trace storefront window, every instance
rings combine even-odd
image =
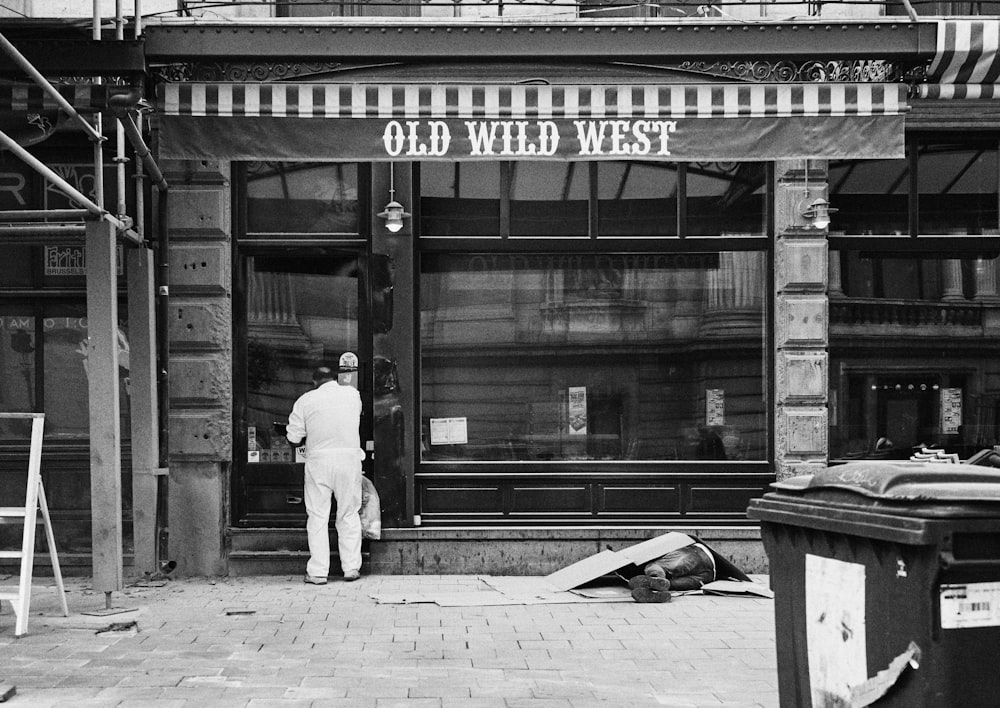
[[[246,189],[247,233],[260,235],[277,234],[284,236],[299,234],[340,234],[357,235],[360,229],[358,203],[359,190],[357,165],[353,163],[317,163],[259,162],[247,164]]]
[[[926,450],[964,460],[1000,442],[1000,383],[994,371],[997,347],[1000,343],[1000,300],[997,289],[998,263],[994,253],[988,257],[970,255],[964,258],[916,257],[901,252],[880,257],[853,251],[831,251],[830,314],[830,458],[835,461],[854,459],[907,459]]]
[[[765,350],[766,257],[761,251],[675,254],[424,254],[421,267],[421,449],[423,461],[708,460],[765,460],[767,432],[763,357]]]

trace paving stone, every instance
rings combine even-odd
[[[103,706],[258,708],[274,706],[329,708],[539,708],[740,706],[744,708],[776,708],[778,700],[772,601],[684,595],[665,605],[617,603],[451,607],[379,604],[371,596],[391,592],[478,592],[485,586],[476,576],[366,576],[364,582],[350,585],[334,582],[322,588],[303,587],[297,575],[219,579],[174,579],[162,587],[124,593],[118,603],[136,606],[136,635],[95,634],[95,629],[111,624],[106,616],[93,623],[77,613],[102,606],[104,597],[84,593],[88,579],[67,579],[71,618],[58,617],[58,601],[34,607],[29,636],[13,640],[11,615],[0,614],[0,654],[6,659],[0,681],[19,686],[17,699],[34,708]]]

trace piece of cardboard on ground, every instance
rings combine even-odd
[[[715,594],[767,597],[770,590],[754,583],[745,573],[701,540],[680,532],[668,532],[618,551],[605,550],[581,560],[546,576],[484,576],[480,578],[485,587],[464,591],[427,594],[384,593],[374,597],[380,604],[407,604],[425,602],[446,606],[482,606],[495,605],[633,601],[628,588],[621,582],[625,578],[617,572],[634,565],[641,574],[643,565],[672,551],[698,543],[707,548],[715,560],[717,581],[706,586]]]
[[[570,590],[631,565],[641,568],[647,563],[671,552],[697,543],[709,550],[715,561],[717,579],[750,582],[750,578],[741,570],[702,541],[689,535],[677,532],[668,532],[619,551],[605,551],[577,562],[544,577],[553,587],[562,590]]]

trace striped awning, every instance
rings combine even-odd
[[[39,84],[0,84],[0,112],[41,112],[59,110],[60,106]],[[54,86],[62,97],[79,112],[96,112],[106,109],[109,97],[113,95],[130,93],[131,88],[124,86],[101,84],[61,84]]]
[[[806,157],[902,156],[902,118],[906,111],[905,86],[896,84],[835,84],[488,85],[273,83],[269,84],[181,83],[161,85],[157,101],[161,156],[174,158],[283,159],[569,159],[748,160]]]
[[[919,98],[966,99],[988,99],[1000,97],[1000,58],[997,53],[1000,48],[1000,19],[964,19],[960,20],[942,20],[938,24],[936,53],[928,69],[926,83],[917,86]]]

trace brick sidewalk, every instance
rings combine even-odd
[[[393,708],[535,708],[741,706],[778,706],[772,600],[683,595],[666,604],[608,603],[443,607],[432,604],[378,604],[371,596],[382,593],[476,591],[485,587],[476,576],[366,576],[351,585],[334,579],[326,586],[308,586],[295,576],[171,580],[161,587],[132,587],[112,595],[112,605],[135,610],[97,617],[80,613],[105,608],[105,595],[91,593],[87,579],[67,579],[70,618],[61,618],[50,579],[36,579],[28,636],[13,638],[14,616],[5,602],[0,621],[0,685],[13,684],[18,692],[5,705],[37,708],[103,706],[294,707]]]

